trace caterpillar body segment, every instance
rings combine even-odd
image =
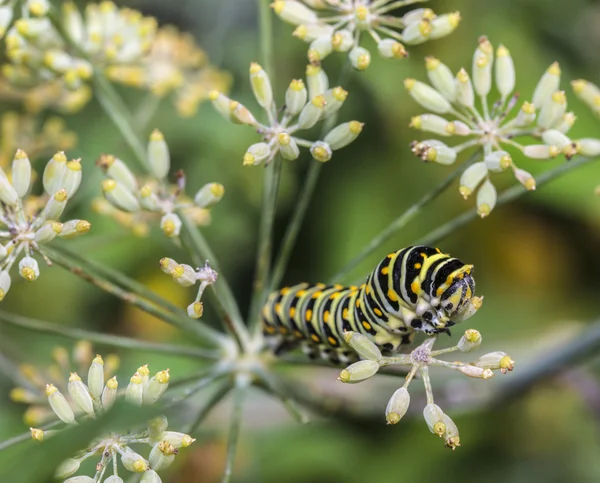
[[[472,274],[474,267],[443,253],[439,249],[422,246],[415,246],[402,249],[390,254],[381,261],[361,287],[303,283],[271,293],[262,311],[264,332],[277,354],[300,346],[309,357],[323,357],[335,363],[355,360],[358,356],[345,344],[343,335],[345,331],[354,331],[366,335],[385,353],[394,353],[403,345],[410,344],[418,331],[431,335],[449,331],[449,327],[472,316],[481,305],[482,299],[474,296],[475,284]]]

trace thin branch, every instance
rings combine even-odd
[[[193,435],[198,429],[202,423],[216,405],[230,392],[233,387],[232,382],[227,380],[222,382],[211,396],[200,409],[193,423],[189,427],[186,433]]]
[[[247,392],[250,381],[239,376],[236,381],[236,386],[234,390],[234,402],[230,421],[230,425],[227,444],[227,451],[225,468],[221,483],[229,483],[232,475],[237,448],[239,436],[241,429],[243,405]]]
[[[333,277],[332,283],[335,283],[342,279],[346,276],[364,260],[383,245],[389,239],[400,231],[427,205],[434,200],[446,190],[464,171],[469,166],[480,157],[481,153],[478,149],[466,162],[462,164],[456,169],[436,187],[431,191],[427,192],[424,196],[406,210],[387,227],[370,241],[361,251],[358,255]]]
[[[436,244],[441,240],[474,220],[480,218],[475,207],[434,230],[415,243],[432,246]],[[536,186],[539,188],[544,185],[566,173],[597,159],[597,158],[581,158],[572,160],[542,174],[536,178]],[[512,187],[503,192],[498,198],[495,209],[514,200],[519,198],[529,192],[520,184]]]
[[[30,441],[32,438],[30,430],[29,432],[24,433],[0,442],[0,452],[8,448],[26,441]],[[44,430],[44,431],[60,425],[62,424],[62,421],[55,421],[51,423],[44,426],[40,429]]]
[[[205,359],[217,359],[221,354],[217,351],[202,349],[203,348],[182,346],[144,341],[127,337],[99,333],[30,318],[0,310],[0,320],[6,323],[28,330],[49,334],[59,335],[74,340],[86,340],[98,344],[114,347],[118,347],[127,349],[170,354]]]

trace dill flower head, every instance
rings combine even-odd
[[[62,78],[68,87],[76,89],[91,78],[94,65],[103,68],[113,65],[125,65],[138,63],[149,49],[156,30],[156,20],[151,17],[143,17],[140,12],[125,8],[119,9],[112,1],[86,5],[85,15],[81,14],[73,2],[64,2],[62,6],[61,25],[68,38],[64,38],[47,17],[31,17],[18,19],[6,35],[7,57],[15,64],[22,64],[40,74],[43,79]]]
[[[301,147],[308,148],[314,159],[321,162],[326,162],[330,160],[334,151],[342,148],[353,142],[362,130],[363,124],[357,121],[346,122],[335,127],[321,140],[313,142],[296,136],[298,132],[314,127],[317,123],[338,111],[344,103],[349,93],[340,87],[329,88],[328,77],[320,66],[308,65],[306,69],[306,84],[300,79],[291,81],[285,95],[285,102],[282,109],[278,108],[273,98],[273,93],[269,77],[259,64],[252,63],[249,70],[251,83],[256,100],[266,114],[267,124],[260,123],[251,111],[241,104],[216,91],[211,93],[210,97],[217,111],[227,120],[234,123],[252,126],[262,137],[262,142],[251,145],[244,156],[243,161],[244,166],[254,166],[270,163],[278,153],[285,159],[294,160],[299,157]]]
[[[197,192],[193,200],[188,198],[184,194],[186,179],[182,171],[176,172],[176,185],[170,185],[167,178],[170,170],[170,153],[164,137],[160,131],[154,130],[150,136],[147,153],[147,162],[150,176],[142,181],[138,179],[122,160],[112,155],[101,155],[96,164],[103,169],[107,177],[102,183],[102,189],[105,198],[113,208],[124,214],[119,221],[126,226],[132,226],[141,236],[147,232],[147,220],[159,217],[161,230],[168,237],[178,237],[183,223],[175,212],[181,209],[195,224],[207,224],[206,210],[218,203],[224,195],[224,186],[218,183],[207,183]],[[95,208],[97,212],[119,219],[114,210],[96,202]]]
[[[373,377],[382,366],[399,365],[410,367],[403,386],[394,392],[387,405],[385,412],[385,417],[388,424],[398,424],[408,411],[410,403],[409,387],[415,375],[420,374],[424,385],[427,404],[423,411],[425,421],[430,431],[444,440],[446,447],[455,450],[460,444],[459,432],[455,423],[434,401],[429,368],[435,366],[453,370],[471,378],[486,380],[494,377],[494,371],[499,371],[503,374],[514,370],[514,361],[504,352],[494,352],[486,354],[471,363],[452,362],[436,359],[439,355],[456,352],[469,352],[478,348],[482,342],[482,335],[476,330],[468,328],[455,347],[434,351],[433,346],[437,337],[431,337],[409,354],[401,354],[390,357],[383,356],[378,347],[365,335],[353,332],[345,332],[345,342],[351,346],[361,359],[340,372],[338,380],[344,383],[358,383]]]
[[[142,474],[142,481],[161,482],[160,478],[156,472],[168,468],[181,448],[189,446],[195,440],[187,434],[169,431],[167,418],[161,416],[150,421],[142,428],[125,428],[98,437],[91,442],[88,447],[60,464],[55,471],[55,477],[59,479],[69,478],[78,471],[84,461],[93,457],[99,458],[94,477],[78,476],[65,481],[102,481],[107,471],[113,472],[113,480],[122,481],[117,474],[118,462],[128,471]],[[169,370],[162,370],[151,376],[147,365],[140,366],[130,379],[124,392],[118,392],[119,384],[116,377],[108,377],[105,371],[105,362],[99,354],[91,362],[85,376],[87,383],[83,382],[82,377],[76,372],[71,372],[67,382],[61,385],[67,389],[65,394],[53,383],[46,384],[45,393],[49,404],[57,419],[68,425],[74,425],[83,420],[97,417],[109,410],[118,398],[123,397],[130,403],[137,406],[156,404],[168,388],[170,377]],[[56,432],[31,428],[32,439],[43,442]],[[137,452],[138,446],[146,444],[151,447],[147,458]]]
[[[39,264],[33,256],[36,252],[40,252],[48,264],[52,263],[43,253],[42,245],[52,241],[55,237],[71,238],[87,233],[92,225],[84,220],[70,220],[64,223],[58,222],[67,204],[80,185],[82,174],[82,167],[79,159],[69,161],[63,152],[56,153],[46,165],[43,175],[44,194],[37,197],[29,195],[34,174],[27,154],[21,150],[17,150],[12,163],[11,181],[0,168],[0,230],[0,268],[0,301],[4,298],[11,285],[10,271],[16,263],[21,277],[30,282],[35,281],[39,276]]]
[[[426,66],[431,86],[411,78],[405,80],[404,85],[414,100],[430,112],[412,118],[410,126],[442,138],[454,136],[467,139],[454,147],[436,139],[412,142],[413,153],[424,161],[450,165],[456,162],[458,154],[474,145],[483,148],[483,159],[469,166],[461,176],[459,192],[465,199],[475,192],[479,214],[483,217],[488,216],[495,206],[497,194],[490,177],[492,173],[511,170],[518,181],[528,190],[534,190],[536,186],[532,175],[516,165],[509,151],[517,151],[529,158],[539,160],[554,158],[562,153],[569,159],[577,152],[577,144],[566,135],[576,119],[572,112],[567,112],[567,100],[564,91],[560,91],[560,67],[554,62],[541,77],[529,101],[520,102],[518,94],[514,94],[516,75],[512,58],[507,48],[501,45],[495,50],[487,37],[480,37],[473,59],[472,78],[463,68],[454,76],[448,67],[437,59],[430,57],[426,58]],[[539,144],[522,144],[528,138],[536,138]],[[494,80],[497,93],[492,91]],[[490,103],[490,95],[495,100]]]
[[[171,25],[158,30],[147,54],[138,65],[112,66],[107,70],[107,74],[112,80],[136,87],[150,90],[158,96],[172,95],[178,111],[181,116],[192,116],[197,110],[199,104],[208,98],[208,93],[213,90],[226,92],[229,88],[231,80],[228,74],[215,68],[209,64],[207,55],[196,43],[190,34],[181,32]]]
[[[52,362],[39,366],[27,363],[19,365],[19,373],[26,384],[12,389],[9,396],[14,402],[29,405],[23,416],[24,423],[30,426],[38,426],[54,420],[56,416],[49,405],[46,393],[46,384],[51,383],[60,390],[71,403],[67,385],[64,375],[70,372],[86,374],[94,357],[93,347],[89,341],[82,340],[75,343],[71,352],[62,346],[55,347],[52,351]],[[120,358],[115,354],[108,354],[104,359],[104,371],[105,377],[110,378],[115,374],[120,365]]]
[[[293,35],[309,43],[308,58],[311,63],[318,64],[333,52],[347,52],[353,67],[358,70],[365,70],[371,63],[371,53],[361,45],[363,34],[368,34],[376,42],[379,55],[388,59],[404,59],[408,54],[403,44],[414,45],[446,36],[455,30],[461,20],[458,12],[437,16],[430,8],[420,8],[412,10],[402,16],[394,16],[393,11],[418,2],[410,0],[277,0],[271,6],[276,14],[286,22],[297,25]]]
[[[5,169],[10,166],[15,152],[20,148],[29,154],[32,159],[51,156],[55,152],[71,149],[75,146],[77,139],[76,134],[66,128],[66,124],[62,118],[51,117],[42,122],[37,117],[10,111],[0,116],[0,167]]]

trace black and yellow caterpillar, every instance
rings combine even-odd
[[[449,331],[449,327],[472,316],[482,304],[482,298],[474,296],[475,282],[472,275],[473,267],[434,248],[413,245],[390,254],[381,261],[361,287],[304,283],[290,287],[286,287],[270,294],[262,312],[264,334],[277,353],[290,350],[300,345],[310,358],[323,357],[335,363],[356,359],[354,352],[344,343],[343,331],[354,331],[366,335],[385,353],[394,353],[403,345],[411,343],[418,330],[430,335]]]

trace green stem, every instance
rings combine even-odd
[[[275,67],[273,40],[273,26],[270,8],[270,0],[258,0],[259,16],[259,23],[261,54],[261,60],[263,68],[269,76],[272,84],[274,87]]]
[[[434,230],[415,243],[432,246],[436,244],[441,240],[479,217],[477,213],[477,209],[473,208]],[[536,186],[539,188],[544,185],[566,173],[597,159],[595,158],[580,158],[563,164],[551,170],[547,171],[536,178]],[[496,209],[501,206],[521,197],[529,192],[520,184],[512,187],[503,192],[498,198],[496,205]]]
[[[469,159],[455,170],[435,188],[427,193],[420,199],[406,210],[387,227],[370,241],[353,260],[349,262],[346,266],[333,277],[332,283],[336,283],[346,276],[364,260],[383,245],[387,241],[401,230],[427,205],[434,200],[446,190],[464,171],[473,162],[480,157],[480,149],[469,158]]]
[[[0,320],[6,323],[25,329],[43,333],[57,335],[76,340],[86,340],[98,344],[128,349],[170,354],[182,356],[206,359],[217,359],[220,355],[218,351],[213,351],[195,347],[190,347],[144,341],[126,337],[99,333],[30,318],[3,311],[0,311]]]
[[[279,399],[292,417],[298,422],[304,424],[309,422],[309,418],[298,406],[296,402],[286,389],[284,385],[279,380],[276,375],[267,370],[258,367],[254,369],[260,385],[265,391]]]
[[[233,386],[231,382],[227,380],[222,382],[208,400],[204,404],[201,408],[192,424],[191,424],[186,432],[191,435],[194,435],[204,420],[212,410],[231,390]]]
[[[233,405],[227,444],[227,452],[225,468],[221,483],[229,483],[232,475],[233,467],[237,450],[238,441],[241,428],[243,404],[247,392],[249,381],[238,378],[234,392],[234,405]]]
[[[90,283],[126,302],[131,304],[156,317],[196,336],[200,339],[208,342],[222,346],[225,342],[225,338],[216,331],[205,325],[197,323],[186,317],[178,316],[158,307],[145,299],[120,287],[101,277],[87,271],[78,264],[57,252],[52,252],[44,247],[43,252],[48,254],[52,261],[60,265],[89,283]]]

